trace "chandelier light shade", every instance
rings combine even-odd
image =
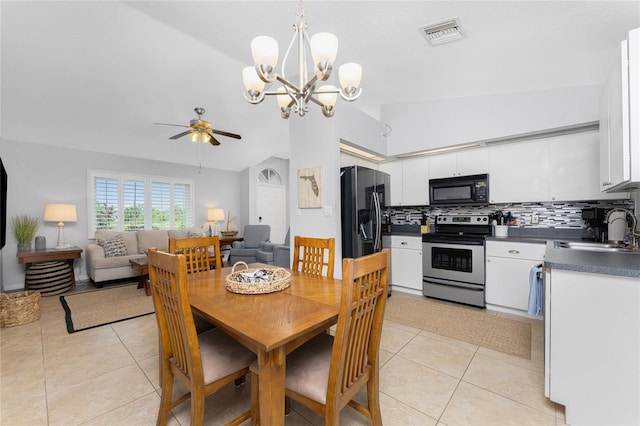
[[[64,236],[64,222],[77,222],[77,217],[76,206],[69,204],[46,204],[43,219],[46,222],[58,222],[58,241],[55,249],[65,249],[71,247],[71,245],[65,243]]]
[[[326,117],[332,117],[338,94],[346,101],[354,101],[362,94],[361,84],[362,68],[358,63],[348,63],[341,66],[338,71],[341,88],[326,84],[316,88],[316,82],[328,80],[332,72],[338,49],[338,39],[335,35],[325,32],[318,33],[309,38],[302,3],[298,3],[297,22],[293,26],[294,34],[283,58],[279,74],[276,70],[279,54],[278,42],[271,37],[263,35],[255,37],[251,43],[251,50],[254,66],[244,68],[242,72],[245,90],[244,96],[247,101],[253,104],[261,103],[267,95],[275,95],[283,119],[289,118],[292,109],[301,117],[307,113],[309,101],[318,104]],[[292,81],[286,78],[285,67],[294,46],[298,57],[296,72],[299,81]],[[281,84],[274,90],[264,90],[268,83]],[[307,58],[310,53],[314,67],[308,67]]]

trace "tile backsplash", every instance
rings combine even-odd
[[[504,213],[510,212],[512,216],[516,218],[518,227],[531,228],[550,228],[583,229],[587,227],[581,217],[582,209],[595,207],[604,209],[623,208],[634,211],[634,200],[605,200],[603,201],[564,202],[519,203],[499,204],[478,207],[474,206],[468,207],[463,206],[446,208],[441,207],[419,206],[404,207],[400,206],[389,207],[385,210],[385,214],[389,215],[393,225],[419,225],[424,212],[429,217],[430,223],[434,222],[436,216],[446,214],[490,214],[500,211]],[[536,214],[539,223],[532,223],[532,218]]]

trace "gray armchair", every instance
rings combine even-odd
[[[229,254],[229,262],[232,266],[235,262],[242,261],[249,263],[261,262],[273,264],[273,254],[262,250],[261,244],[269,242],[270,236],[270,225],[245,225],[243,235],[243,241],[234,241]]]
[[[260,249],[257,254],[257,261],[263,263],[274,264],[280,267],[287,268],[291,268],[290,259],[289,243],[290,239],[290,230],[288,230],[283,244],[280,243],[264,242],[260,244]]]
[[[291,268],[290,247],[290,228],[285,237],[284,244],[280,245],[276,245],[273,249],[274,255],[274,265],[285,268]]]

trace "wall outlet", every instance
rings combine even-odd
[[[537,224],[539,223],[539,219],[538,215],[535,215],[535,214],[531,216],[531,224]]]

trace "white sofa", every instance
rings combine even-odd
[[[95,231],[95,242],[88,245],[86,249],[86,260],[87,274],[96,284],[98,288],[102,288],[104,282],[114,280],[139,276],[138,272],[132,268],[129,259],[146,259],[145,250],[154,247],[160,250],[167,250],[169,238],[187,238],[192,230],[140,230],[131,232],[109,231]],[[127,250],[127,255],[111,257],[106,257],[103,247],[97,244],[98,239],[111,239],[118,234],[122,234]]]

